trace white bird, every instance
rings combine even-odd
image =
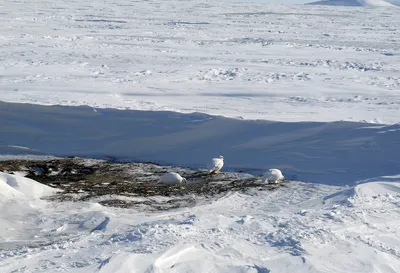
[[[276,184],[281,182],[285,180],[285,178],[282,174],[282,172],[278,169],[270,169],[266,172],[265,172],[262,178],[262,182],[264,183],[271,184],[275,183]]]
[[[224,158],[221,154],[219,157],[215,158],[212,159],[210,163],[207,167],[210,174],[215,174],[219,172],[222,168],[224,165]]]
[[[178,184],[187,183],[187,180],[179,175],[178,173],[172,172],[168,172],[170,173],[166,173],[160,177],[159,182],[160,183],[169,185],[173,185]]]

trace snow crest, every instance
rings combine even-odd
[[[56,193],[58,190],[55,189],[37,182],[31,179],[16,175],[0,172],[0,202],[4,200],[20,199],[27,198],[32,198],[36,199]]]
[[[308,4],[316,5],[320,5],[339,6],[356,6],[377,7],[395,7],[395,5],[383,0],[322,0],[324,1],[319,1],[310,3]]]
[[[324,200],[326,203],[335,204],[346,204],[352,206],[357,203],[358,204],[372,202],[393,202],[400,205],[400,185],[398,181],[400,180],[400,176],[386,176],[382,177],[363,181],[359,184],[348,189],[346,189],[325,197]]]

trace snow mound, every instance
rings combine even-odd
[[[227,254],[225,258],[204,249],[196,247],[190,244],[180,243],[168,249],[162,253],[147,255],[132,253],[118,253],[102,261],[98,269],[100,273],[114,273],[131,272],[133,267],[138,270],[134,272],[202,272],[239,273],[246,272],[250,273],[257,272],[271,272],[267,269],[251,263],[247,264],[241,261],[236,261],[232,259]]]
[[[365,184],[359,185],[355,187],[355,198],[375,198],[381,196],[400,196],[400,183],[380,182],[371,182]]]
[[[37,182],[31,179],[20,176],[0,172],[0,202],[14,199],[35,198],[33,199],[39,198],[53,194],[59,190],[57,190]]]
[[[354,202],[362,202],[372,200],[385,200],[400,199],[400,175],[397,182],[375,181],[377,182],[367,182],[333,194],[329,195],[324,198],[325,203],[332,204],[354,204]]]
[[[39,198],[53,194],[58,191],[58,190],[39,183],[31,179],[26,178],[22,176],[9,174],[0,171],[0,249],[5,249],[19,244],[24,240],[32,241],[41,229],[36,228],[37,220],[41,218],[40,213],[40,208],[43,208],[48,203],[44,200],[40,200]]]
[[[383,0],[324,0],[315,2],[310,3],[306,3],[312,5],[320,5],[339,6],[357,6],[378,7],[395,7],[394,5],[390,3]]]

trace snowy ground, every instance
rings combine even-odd
[[[379,176],[399,174],[400,154],[400,124],[388,125],[370,124],[350,122],[277,122],[258,120],[242,120],[208,115],[200,113],[184,114],[174,112],[121,110],[111,109],[96,109],[89,107],[46,106],[0,102],[0,154],[26,154],[66,156],[113,157],[120,159],[186,166],[196,168],[206,168],[206,164],[212,157],[221,155],[225,157],[224,170],[241,170],[259,175],[270,168],[282,169],[286,178],[303,181],[339,185],[351,185],[357,181]]]
[[[389,1],[381,0],[321,0],[323,1],[319,1],[308,3],[306,4],[317,5],[340,6],[354,6],[361,7],[359,6],[374,7],[388,7],[395,8],[395,6],[400,6],[400,2],[396,0],[387,0]]]
[[[281,190],[273,192],[232,193],[212,202],[168,212],[144,212],[104,207],[95,202],[59,203],[37,199],[51,190],[40,184],[0,172],[0,272],[148,272],[229,272],[400,273],[400,168],[400,117],[400,83],[399,8],[290,6],[232,1],[62,1],[0,1],[0,158],[52,155],[111,156],[200,167],[212,156],[223,154],[226,158],[226,170],[232,169],[259,172],[268,167],[279,167],[294,180]],[[155,111],[199,112],[227,117]],[[71,107],[44,107],[36,104],[75,106]]]
[[[2,209],[12,207],[13,216],[0,214],[0,268],[4,272],[203,272],[318,272],[341,273],[345,272],[364,273],[375,272],[395,273],[400,271],[400,251],[399,247],[400,229],[400,197],[399,176],[381,178],[344,190],[335,187],[297,182],[290,184],[288,188],[272,192],[233,193],[211,203],[170,212],[152,213],[134,213],[130,210],[107,208],[94,203],[63,203],[56,206],[50,202],[25,198],[24,194],[10,196],[10,191],[17,187],[15,181],[20,181],[9,175],[0,173],[0,193]]]
[[[94,1],[21,1],[1,1],[0,52],[0,100],[45,104],[86,105],[127,109],[193,111],[237,117],[283,121],[331,121],[336,120],[363,121],[389,124],[399,122],[400,99],[398,92],[400,85],[399,9],[343,7],[267,5],[263,3],[228,1],[203,2],[199,1],[115,1],[106,3]]]

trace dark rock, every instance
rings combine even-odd
[[[178,208],[184,206],[193,206],[197,203],[212,198],[214,199],[233,191],[245,192],[251,189],[260,190],[273,190],[286,184],[272,185],[259,184],[260,178],[242,172],[238,173],[228,172],[211,175],[206,172],[170,166],[162,166],[150,163],[118,163],[114,160],[110,161],[102,160],[75,158],[64,158],[51,160],[20,160],[0,161],[0,169],[7,172],[20,171],[27,171],[27,177],[51,187],[61,188],[63,191],[56,195],[50,197],[51,200],[66,201],[95,201],[105,206],[124,207],[122,208],[133,207],[155,210],[162,210]],[[174,171],[187,179],[187,184],[167,186],[158,183],[159,177],[166,172]]]

